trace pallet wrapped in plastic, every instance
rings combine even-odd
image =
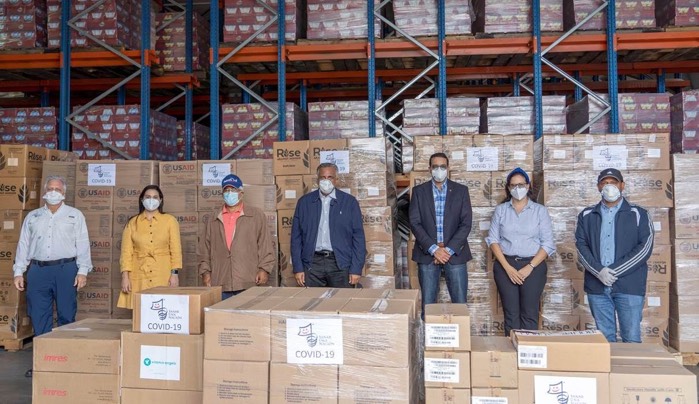
[[[472,336],[504,336],[504,315],[500,314],[472,312],[471,321],[471,332]]]
[[[600,114],[606,107],[599,101],[593,97],[586,95],[583,99],[567,107],[567,127],[568,133],[576,133]],[[608,132],[609,124],[609,114],[604,114],[592,123],[581,133],[603,134]],[[608,101],[608,95],[604,94],[597,94],[606,101]]]
[[[547,265],[547,277],[551,279],[583,279],[584,274],[581,267],[578,267],[577,262],[577,249],[574,243],[556,243],[556,251],[548,257],[546,261]]]
[[[576,331],[580,329],[580,316],[576,314],[565,314],[556,312],[554,309],[540,313],[540,326],[542,330],[555,331]]]
[[[264,4],[273,9],[274,14],[257,0],[224,0],[223,27],[223,42],[239,43],[245,41],[273,19],[278,7],[278,0],[263,0]],[[305,22],[303,8],[303,2],[295,0],[285,0],[285,41],[294,41],[304,37]],[[278,26],[275,22],[254,39],[255,42],[276,42],[278,38]]]
[[[438,16],[437,5],[438,1],[434,0],[397,0],[392,2],[395,25],[410,36],[437,36],[437,21]],[[474,18],[474,14],[469,0],[446,0],[444,3],[446,20],[445,25],[445,29],[446,35],[466,35],[471,34],[471,26]]]
[[[164,71],[172,72],[174,71],[181,72],[186,70],[186,27],[184,15],[177,17],[179,13],[157,13],[156,18],[156,25],[157,39],[155,43],[155,50]],[[194,71],[209,69],[209,37],[208,22],[198,14],[194,14],[194,18],[192,22],[192,67]]]
[[[656,27],[656,0],[642,1],[627,1],[625,0],[616,2],[616,29],[647,29]],[[588,16],[592,12],[600,7],[605,2],[602,0],[563,0],[564,29],[569,30]],[[607,22],[606,10],[595,15],[585,24],[579,29],[586,30],[606,30]]]
[[[328,139],[344,139],[369,138],[369,114],[368,101],[332,101],[328,102],[324,102],[308,103],[309,139],[313,140]],[[379,118],[375,118],[376,126],[376,137],[383,137],[384,131],[382,122]],[[378,100],[375,106],[379,107],[382,103]]]
[[[197,123],[193,123],[192,132],[191,148],[193,160],[202,159],[208,159],[210,156],[210,129],[207,127]],[[185,160],[186,135],[185,130],[186,121],[177,121],[177,160]]]
[[[330,2],[323,0],[307,0],[307,39],[312,40],[351,39],[364,39],[368,37],[369,33],[368,25],[367,4],[365,0],[338,0]],[[374,33],[377,38],[381,36],[381,25],[379,20],[374,18]],[[380,3],[378,0],[373,0],[376,8]]]
[[[656,2],[656,12],[658,27],[664,27],[669,26],[680,27],[695,26],[699,25],[699,3],[695,0],[669,0]]]
[[[688,90],[674,95],[670,97],[671,111],[671,131],[672,153],[699,153],[699,91],[695,90]]]
[[[481,118],[481,132],[486,133],[507,135],[516,134],[529,134],[534,132],[534,102],[533,97],[493,97],[488,99],[482,107]],[[543,111],[543,133],[566,133],[566,101],[565,96],[544,96],[542,105]]]
[[[572,280],[568,279],[548,279],[544,288],[541,299],[541,313],[566,314],[575,314],[575,303],[574,289],[572,285]]]
[[[0,2],[0,50],[15,49],[24,49],[42,47],[46,46],[47,40],[47,19],[46,0],[23,0],[21,1],[4,1]]]
[[[390,141],[386,138],[378,136],[374,138],[348,139],[348,144],[349,156],[350,160],[349,165],[349,170],[351,174],[357,175],[360,173],[376,173],[393,172],[393,160],[392,151],[393,147]]]
[[[473,29],[474,33],[496,34],[505,33],[527,33],[532,31],[531,1],[522,0],[473,0],[473,7],[475,11],[475,17]],[[563,27],[562,6],[561,0],[542,0],[540,7],[542,31],[562,31]]]
[[[439,100],[435,99],[410,99],[403,101],[403,129],[405,133],[411,136],[432,135],[441,135],[439,127]],[[447,131],[444,135],[467,135],[479,133],[480,107],[480,102],[478,98],[448,98],[446,110],[447,118]]]
[[[38,147],[43,147],[53,149],[57,149],[57,121],[55,108],[51,107],[44,108],[7,108],[0,110],[0,140],[4,143],[26,144]]]

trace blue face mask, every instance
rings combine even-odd
[[[236,205],[240,202],[240,198],[239,193],[235,192],[227,192],[229,193],[224,193],[224,200],[227,206],[231,206],[231,207]]]

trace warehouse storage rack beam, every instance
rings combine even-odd
[[[210,139],[211,145],[210,149],[211,159],[220,159],[221,127],[221,116],[220,93],[221,76],[231,82],[256,101],[275,114],[275,115],[250,136],[234,148],[221,159],[228,159],[251,141],[277,122],[280,142],[286,140],[286,90],[285,19],[286,12],[284,1],[278,1],[276,10],[261,0],[257,0],[257,3],[272,15],[271,19],[233,49],[220,48],[220,17],[218,0],[211,0],[210,25],[211,52],[210,103],[211,110]],[[277,26],[278,43],[274,50],[275,54],[273,61],[277,61],[277,72],[276,83],[278,87],[278,97],[276,106],[257,93],[249,86],[235,77],[223,67],[227,64],[236,63],[235,57],[246,49],[250,43],[276,23]],[[222,52],[225,56],[219,57]]]

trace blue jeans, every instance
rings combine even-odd
[[[230,292],[223,291],[222,294],[222,301],[239,294],[245,290],[239,290],[237,291],[228,291]]]
[[[422,296],[422,310],[424,318],[425,305],[436,303],[440,287],[440,278],[443,269],[444,271],[447,285],[452,303],[466,303],[467,299],[468,280],[466,264],[453,265],[448,263],[443,265],[433,264],[418,264],[418,275]]]
[[[594,317],[598,330],[601,331],[609,342],[617,342],[617,316],[618,318],[622,341],[626,342],[641,343],[641,330],[642,312],[644,304],[644,296],[625,294],[613,292],[611,287],[605,287],[603,294],[588,294],[588,299],[593,317]]]

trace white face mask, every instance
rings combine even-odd
[[[621,197],[621,193],[618,187],[612,184],[606,184],[603,188],[601,192],[602,198],[606,201],[612,203],[617,201]]]
[[[160,205],[160,201],[156,199],[143,199],[142,202],[145,209],[149,211],[154,211],[158,209]]]
[[[511,196],[518,201],[523,199],[527,196],[528,190],[527,188],[519,188],[519,187],[509,191],[511,195]]]
[[[324,179],[319,181],[319,188],[322,193],[326,195],[331,194],[335,187],[332,182],[332,181],[327,179]]]
[[[44,194],[43,198],[46,202],[47,204],[52,205],[57,205],[62,202],[65,198],[65,196],[59,192],[54,190],[55,191],[50,191]]]
[[[431,171],[431,173],[433,178],[435,182],[441,183],[445,181],[447,177],[447,169],[441,168],[436,168]]]

